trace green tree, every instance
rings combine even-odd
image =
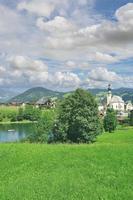
[[[93,142],[98,134],[100,134],[102,129],[98,114],[98,107],[94,97],[88,92],[82,89],[77,89],[74,93],[65,98],[61,104],[59,112],[59,116],[56,124],[53,129],[54,139],[57,143],[57,141],[64,142],[68,141],[76,143],[81,143],[79,142],[86,143]]]
[[[10,121],[13,122],[17,121],[17,113],[13,112],[12,113],[11,115],[10,113]]]
[[[104,119],[104,128],[106,132],[109,131],[107,132],[112,132],[116,129],[117,125],[117,118],[116,113],[112,108],[108,108],[106,114],[105,118]]]
[[[3,120],[3,117],[1,113],[0,114],[0,122],[4,121]]]
[[[47,143],[49,140],[49,136],[50,138],[51,133],[55,118],[56,118],[56,112],[53,110],[45,110],[39,119],[37,124],[35,125],[33,134],[28,137],[29,141],[32,142]]]
[[[23,112],[24,119],[32,121],[38,121],[39,117],[40,119],[41,114],[41,110],[40,109],[35,107],[31,105],[26,105],[26,106]]]
[[[22,107],[19,107],[18,112],[17,119],[18,121],[22,121],[24,118],[24,112]]]
[[[133,110],[131,110],[130,113],[129,118],[129,122],[130,126],[133,126]]]

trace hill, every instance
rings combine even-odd
[[[17,200],[21,199],[30,200],[32,199],[37,200],[49,199],[60,200],[82,200],[80,199],[89,200],[129,200],[133,199],[133,155],[133,129],[124,128],[126,130],[118,130],[114,133],[107,133],[99,136],[97,142],[93,144],[87,145],[82,144],[78,145],[63,144],[53,145],[20,143],[8,144],[0,144],[0,155],[1,159],[0,170],[0,180],[1,184],[0,191],[0,200]]]
[[[35,87],[37,88],[32,88],[19,95],[16,96],[10,99],[8,102],[18,102],[16,103],[23,102],[35,102],[39,100],[40,98],[45,97],[56,97],[60,98],[65,94],[61,92],[58,92],[46,89],[47,88],[39,87]]]
[[[26,91],[21,94],[14,97],[9,100],[8,102],[35,102],[39,100],[40,98],[45,97],[56,97],[61,98],[70,94],[71,92],[70,93],[66,93],[60,92],[49,90],[45,88],[41,87],[34,87],[36,88],[32,88]],[[118,89],[113,89],[112,92],[115,95],[117,95],[122,97],[124,101],[129,101],[129,100],[133,102],[133,88],[120,88]],[[105,89],[100,89],[96,88],[98,89],[88,89],[88,91],[95,95],[99,98],[104,97],[106,94],[107,90]]]

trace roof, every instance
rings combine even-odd
[[[114,95],[111,100],[110,103],[124,103],[124,102],[120,96],[118,96]]]
[[[43,97],[37,101],[36,104],[39,105],[43,105],[47,103],[45,102],[53,102],[57,100],[57,97]]]
[[[37,104],[42,105],[43,105],[50,99],[47,97],[43,97],[37,101],[36,104],[39,105]]]

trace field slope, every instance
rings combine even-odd
[[[132,200],[133,198],[133,129],[129,128],[130,129],[120,130],[112,134],[104,134],[98,138],[98,140],[95,144],[89,145],[51,145],[29,144],[0,144],[0,200]]]

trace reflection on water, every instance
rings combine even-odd
[[[34,129],[34,126],[36,125],[32,124],[3,124],[5,125],[0,125],[0,142],[9,142],[20,141],[20,140],[25,138],[32,133],[33,133]]]

